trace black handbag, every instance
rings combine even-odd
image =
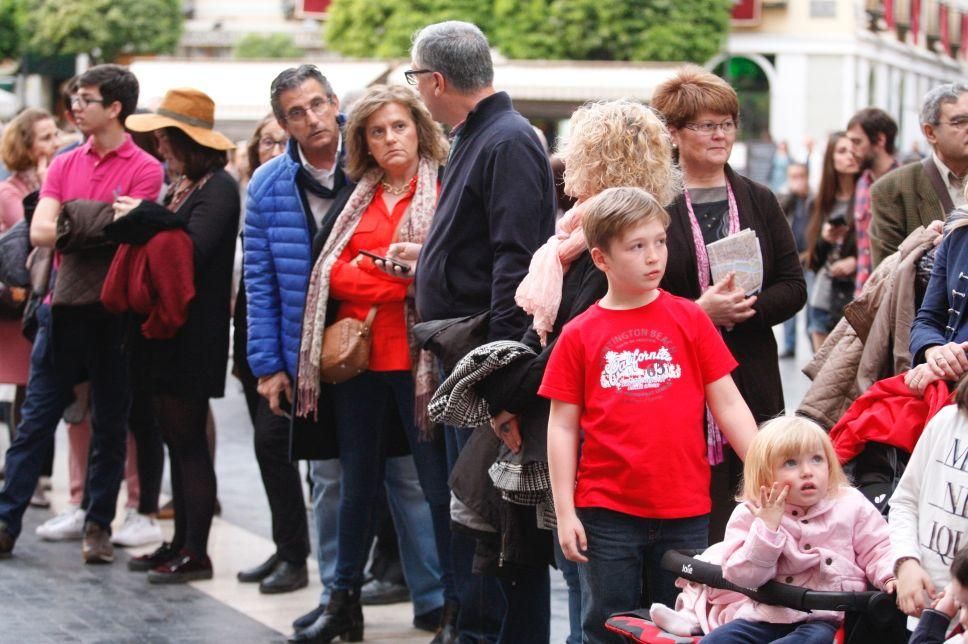
[[[420,348],[430,351],[441,363],[448,374],[468,352],[486,342],[488,338],[490,310],[463,317],[417,323],[412,330],[415,341]]]
[[[30,286],[30,276],[26,266],[26,261],[31,249],[29,237],[29,224],[24,220],[22,220],[0,235],[0,282],[8,286],[26,288]]]

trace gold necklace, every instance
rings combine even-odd
[[[389,194],[395,196],[403,195],[410,191],[416,179],[416,175],[413,176],[410,181],[398,187],[396,187],[386,181],[381,181],[381,185],[384,191]]]

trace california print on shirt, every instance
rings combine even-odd
[[[666,335],[656,329],[639,328],[626,331],[610,339],[603,347],[603,357],[600,384],[603,389],[613,389],[617,392],[639,396],[651,396],[659,394],[669,388],[673,382],[681,377],[681,366],[676,359],[677,348]]]

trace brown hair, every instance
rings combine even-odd
[[[810,218],[806,229],[807,247],[807,266],[812,265],[821,228],[834,207],[839,187],[839,177],[834,165],[834,157],[837,144],[841,139],[848,138],[845,131],[837,131],[830,136],[825,150],[820,182],[817,194],[813,202]],[[855,183],[860,173],[853,175]],[[854,222],[850,221],[851,227]]]
[[[248,176],[251,176],[260,165],[259,154],[259,147],[263,129],[270,123],[277,120],[274,114],[270,113],[263,118],[258,124],[247,144],[246,151],[248,162]]]
[[[407,109],[416,126],[418,138],[418,156],[432,159],[442,165],[446,160],[449,146],[439,125],[434,121],[426,107],[414,91],[405,86],[376,85],[368,89],[354,105],[345,128],[346,157],[345,168],[347,176],[354,180],[359,180],[368,170],[377,167],[377,163],[368,153],[365,130],[366,122],[372,115],[387,104],[396,103]]]
[[[35,167],[39,160],[32,158],[30,150],[34,143],[34,124],[47,119],[53,120],[53,116],[45,110],[37,108],[27,108],[15,117],[3,130],[2,139],[0,139],[0,158],[10,172],[22,172]]]
[[[966,372],[957,383],[954,394],[954,401],[963,413],[968,414],[968,372]]]
[[[582,226],[588,247],[595,248],[607,252],[612,241],[634,226],[656,219],[662,224],[663,228],[668,228],[670,221],[668,213],[652,194],[644,189],[635,187],[617,187],[607,189],[585,202]]]
[[[659,84],[654,91],[650,102],[651,106],[663,115],[667,124],[678,129],[704,112],[729,115],[738,123],[739,115],[739,102],[735,90],[723,79],[695,65],[687,65],[678,69],[674,76]]]
[[[852,116],[847,125],[848,130],[856,126],[860,127],[872,145],[876,145],[880,133],[885,135],[885,152],[891,155],[895,154],[896,139],[898,128],[897,124],[889,114],[880,108],[869,107],[861,110]]]
[[[964,588],[968,588],[968,547],[962,547],[956,554],[951,564],[950,569],[951,576]]]
[[[224,167],[227,163],[228,159],[226,151],[210,148],[199,144],[178,128],[170,127],[165,127],[164,131],[168,138],[169,145],[173,153],[183,164],[185,177],[195,182],[210,172]]]

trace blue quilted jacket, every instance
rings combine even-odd
[[[295,379],[304,307],[311,267],[311,235],[304,207],[296,183],[297,164],[289,154],[282,154],[258,168],[248,186],[244,233],[244,278],[247,297],[248,346],[247,355],[250,368],[257,378],[286,370]]]

